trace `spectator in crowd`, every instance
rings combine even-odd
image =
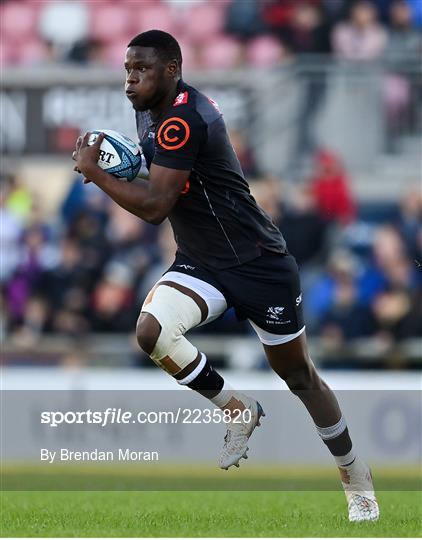
[[[21,322],[28,300],[32,296],[32,292],[37,290],[40,284],[43,273],[52,267],[55,263],[57,259],[57,252],[56,247],[48,236],[48,232],[39,223],[31,226],[24,231],[20,246],[19,259],[19,263],[7,284],[6,291],[8,309],[11,317],[11,324],[17,324]]]
[[[28,189],[19,179],[15,174],[7,174],[3,181],[6,183],[6,205],[13,214],[24,223],[28,218],[33,206],[33,197]]]
[[[69,61],[81,64],[89,64],[90,66],[105,67],[107,63],[105,55],[105,45],[101,40],[90,38],[84,38],[86,39],[79,40],[72,46],[67,56]]]
[[[289,0],[264,0],[263,5],[262,16],[264,21],[269,29],[276,33],[290,25],[293,16],[294,8],[294,3]]]
[[[105,234],[105,228],[108,217],[104,218],[101,214],[87,208],[81,211],[77,217],[68,228],[69,236],[78,243],[81,254],[81,261],[85,272],[93,279],[101,273],[101,270],[108,259],[111,256],[112,250],[110,243]]]
[[[391,225],[385,225],[378,230],[374,240],[372,261],[366,265],[344,252],[334,252],[328,265],[327,272],[322,274],[305,293],[309,310],[313,316],[309,317],[311,323],[310,330],[316,331],[323,337],[325,345],[333,349],[344,346],[345,341],[360,337],[375,336],[382,351],[387,351],[402,340],[422,336],[422,275],[416,264],[409,258],[406,247],[397,229]],[[414,210],[412,206],[412,218]]]
[[[90,184],[84,186],[80,175],[78,173],[71,181],[67,192],[61,203],[60,211],[61,217],[64,221],[64,225],[68,226],[86,206],[86,201],[87,191],[85,187],[90,188]]]
[[[345,19],[347,16],[347,12],[350,4],[350,0],[321,0],[321,6],[327,20],[328,24],[338,23],[341,19]]]
[[[353,321],[353,317],[359,312],[357,284],[358,262],[350,252],[341,249],[333,252],[329,259],[325,269],[315,281],[310,289],[305,292],[304,301],[307,305],[310,321],[314,330],[322,331],[326,328],[336,327],[335,331],[329,333],[337,339],[343,340],[350,336],[354,337],[365,334],[366,316],[361,321],[360,317]],[[347,328],[349,321],[353,326]]]
[[[249,183],[251,192],[258,204],[271,218],[276,225],[279,221],[281,216],[281,197],[280,186],[281,188],[280,180],[272,176],[268,175],[268,176],[263,177]]]
[[[327,242],[327,236],[328,230],[327,223],[317,211],[314,197],[308,185],[303,185],[295,188],[288,203],[284,205],[281,217],[277,222],[285,238],[290,251],[295,257],[301,269],[303,280],[303,274],[309,268],[322,263],[328,247]]]
[[[226,32],[244,40],[254,37],[263,33],[266,31],[266,26],[262,17],[262,4],[259,2],[246,2],[243,0],[233,0],[228,5],[226,11],[226,17],[225,28]]]
[[[400,211],[397,223],[397,228],[404,240],[409,258],[417,264],[422,263],[422,245],[420,241],[422,233],[422,194],[419,186],[415,186],[415,188],[409,191],[403,198],[400,205]]]
[[[4,287],[0,283],[0,339],[2,343],[3,343],[7,334],[8,329],[10,325],[9,320],[9,313],[6,304],[5,294],[4,291]]]
[[[110,218],[107,225],[106,234],[112,250],[109,261],[117,262],[131,268],[134,273],[133,280],[137,282],[142,279],[145,273],[160,256],[156,240],[157,236],[157,228],[141,220],[135,216],[127,212],[117,205],[113,204],[110,208]]]
[[[294,56],[318,54],[328,56],[331,52],[330,29],[319,7],[309,2],[302,1],[295,4],[292,14],[290,24],[280,30],[279,35],[283,43]],[[326,91],[326,75],[324,70],[308,70],[305,63],[302,67],[301,74],[300,87],[303,91],[298,114],[298,131],[289,167],[289,173],[294,174],[295,168],[299,168],[302,160],[312,154],[317,149],[317,141],[314,133],[316,117],[323,103]],[[312,64],[312,60],[308,56],[305,61]]]
[[[13,336],[13,340],[19,348],[29,348],[35,346],[37,342],[48,329],[48,324],[51,306],[47,302],[42,296],[32,295],[28,299],[24,307],[21,320],[14,330]]]
[[[390,10],[390,26],[388,34],[388,42],[385,54],[391,66],[396,70],[400,72],[404,62],[416,63],[420,62],[422,54],[422,33],[415,28],[412,21],[412,15],[410,7],[406,0],[395,0],[392,4]]]
[[[96,217],[104,227],[109,220],[109,211],[111,204],[109,198],[95,184],[91,183],[84,186],[81,175],[77,175],[72,180],[69,188],[60,206],[60,216],[66,227],[71,228],[73,223],[77,220],[82,213],[88,213]]]
[[[349,185],[349,180],[345,169],[341,161],[333,152],[326,150],[319,150],[315,156],[315,170],[313,176],[310,181],[311,190],[315,199],[317,209],[322,217],[329,222],[335,222],[341,225],[346,225],[355,219],[356,211],[356,204],[352,196]]]
[[[247,178],[256,178],[259,173],[253,150],[247,141],[244,133],[238,130],[230,130],[230,139],[239,160],[241,166],[244,173]]]
[[[98,282],[93,293],[92,308],[90,319],[92,326],[92,330],[98,332],[132,332],[139,312],[139,306],[135,300],[133,286],[134,284],[133,273],[129,267],[118,262],[111,262],[106,266],[103,277]]]
[[[363,270],[359,278],[359,295],[361,303],[367,305],[371,305],[376,299],[378,295],[395,290],[406,291],[408,295],[418,291],[422,288],[422,276],[417,264],[409,258],[405,244],[398,231],[393,225],[386,225],[379,228],[375,235],[373,247],[373,254],[372,258]]]
[[[329,27],[324,18],[321,9],[308,1],[301,1],[295,4],[292,14],[291,20],[289,25],[281,28],[278,33],[285,46],[294,54],[310,54],[314,53],[321,54],[328,54],[331,52],[330,31]]]
[[[387,25],[389,22],[389,18],[390,14],[391,6],[396,0],[370,0],[376,8],[378,15],[379,19],[383,24]],[[404,0],[407,1],[409,0]]]
[[[49,327],[54,332],[77,335],[89,329],[88,317],[89,313],[89,295],[97,276],[91,273],[78,239],[70,237],[64,237],[60,244],[60,256],[56,266],[43,274],[39,289],[42,294],[54,308]]]
[[[19,263],[19,257],[20,253],[19,242],[22,232],[23,225],[21,219],[7,206],[7,201],[10,190],[10,186],[6,179],[2,177],[0,188],[0,245],[3,253],[7,253],[7,257],[2,257],[0,268],[0,282],[4,283],[9,280]]]
[[[405,255],[404,245],[396,229],[389,224],[378,229],[375,234],[372,249],[371,258],[364,268],[359,278],[360,301],[366,305],[369,305],[377,295],[387,288],[386,270],[389,266],[394,265],[397,259],[402,259]]]
[[[309,290],[313,287],[321,272],[321,267],[325,262],[329,247],[330,231],[326,220],[321,217],[316,208],[315,200],[309,186],[305,184],[294,188],[290,196],[282,206],[281,216],[277,222],[286,240],[289,252],[293,254],[300,268],[302,289],[306,297]],[[307,328],[311,333],[315,328],[315,318],[312,312],[308,314],[308,304],[305,300],[304,305],[305,317],[307,321]]]
[[[393,289],[382,293],[376,297],[372,307],[376,323],[376,336],[391,347],[396,342],[411,338],[422,337],[422,312],[421,307],[422,301],[422,297],[420,293],[415,296],[403,291]]]
[[[333,34],[333,47],[335,52],[339,59],[355,61],[372,61],[380,58],[386,48],[387,42],[387,34],[385,29],[379,23],[377,17],[377,11],[375,5],[368,0],[360,0],[352,6],[349,20],[343,23],[339,23],[334,29]]]
[[[422,29],[422,3],[418,0],[408,0],[409,5],[412,13],[412,19],[413,23],[417,28]]]
[[[369,309],[358,302],[358,289],[356,281],[356,270],[353,266],[348,266],[348,260],[347,256],[343,258],[341,254],[334,253],[334,257],[340,256],[340,260],[336,261],[332,260],[332,275],[336,278],[335,285],[332,290],[332,294],[331,301],[320,321],[319,326],[318,334],[322,336],[331,347],[344,347],[344,343],[353,339],[371,335],[374,329],[374,325],[372,315]]]
[[[391,7],[390,16],[391,26],[389,30],[388,44],[385,53],[389,72],[384,81],[383,89],[387,120],[387,150],[394,151],[397,146],[397,136],[404,131],[412,128],[411,111],[413,98],[412,91],[411,69],[415,66],[419,66],[422,59],[422,33],[414,28],[412,24],[412,15],[408,3],[403,0],[395,0]]]
[[[371,305],[376,323],[376,334],[390,344],[403,339],[414,337],[422,337],[422,297],[420,283],[418,288],[413,275],[414,269],[410,260],[404,257],[397,260],[394,265],[388,268],[388,272],[386,272],[387,284],[386,288],[375,297]]]

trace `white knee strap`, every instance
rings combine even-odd
[[[188,330],[198,325],[201,321],[201,310],[194,300],[187,295],[170,286],[165,285],[161,285],[156,288],[153,294],[151,301],[142,307],[142,312],[150,313],[159,323],[161,327],[161,332],[154,348],[150,355],[151,359],[161,367],[163,367],[160,361],[166,357],[170,357],[173,361],[181,370],[195,360],[198,354],[198,350],[182,335]]]

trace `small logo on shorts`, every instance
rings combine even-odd
[[[195,268],[195,267],[185,264],[179,264],[175,266],[182,268],[183,268],[187,270],[194,270]]]
[[[267,311],[267,316],[271,319],[276,320],[280,320],[280,318],[282,314],[285,309],[284,307],[269,307]]]
[[[276,325],[282,325],[291,323],[291,320],[282,320],[282,317],[284,313],[285,309],[285,307],[275,306],[273,307],[269,307],[267,310],[267,318],[266,320],[267,324]]]
[[[296,299],[296,306],[299,306],[302,301],[302,292]]]

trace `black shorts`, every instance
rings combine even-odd
[[[304,326],[302,306],[302,296],[298,268],[294,257],[288,254],[284,255],[265,251],[263,255],[251,261],[238,266],[227,269],[206,269],[191,258],[178,252],[175,261],[167,271],[180,272],[209,283],[221,292],[226,300],[228,308],[233,307],[239,320],[249,319],[261,329],[272,334],[283,335],[294,334],[300,331]]]

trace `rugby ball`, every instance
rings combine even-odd
[[[129,138],[122,134],[113,130],[95,130],[91,132],[87,145],[91,145],[97,140],[99,133],[104,133],[105,136],[100,147],[100,156],[97,164],[104,170],[120,179],[129,181],[130,182],[136,178],[142,166],[142,152],[138,144],[137,144]]]

